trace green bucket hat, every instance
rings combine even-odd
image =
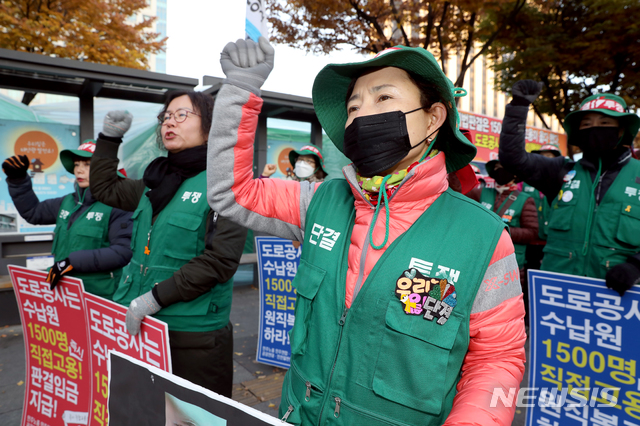
[[[66,149],[60,152],[60,160],[64,167],[70,174],[74,174],[74,161],[77,157],[90,159],[95,151],[96,145],[96,141],[92,139],[87,139],[76,149]],[[118,176],[122,178],[127,177],[120,171],[117,172]]]
[[[338,149],[343,152],[343,138],[347,119],[346,100],[348,89],[352,79],[360,75],[366,70],[371,68],[392,66],[411,72],[426,81],[435,84],[439,89],[441,101],[449,109],[448,120],[444,123],[450,127],[454,136],[452,140],[445,141],[441,148],[445,152],[447,171],[451,173],[462,168],[471,162],[476,155],[477,149],[459,130],[460,121],[454,98],[467,94],[464,89],[454,87],[452,83],[444,74],[433,55],[423,48],[416,48],[401,46],[397,46],[378,53],[374,58],[362,62],[343,64],[329,64],[320,71],[315,80],[312,91],[313,102],[316,114],[324,130]]]
[[[292,166],[295,166],[295,163],[300,155],[311,155],[315,156],[318,160],[321,169],[326,173],[324,166],[324,158],[322,153],[320,149],[313,145],[306,145],[297,150],[293,150],[289,152],[289,159]]]
[[[598,94],[587,97],[580,105],[580,109],[572,112],[567,115],[564,121],[563,126],[568,136],[568,143],[572,145],[579,145],[576,139],[581,121],[584,115],[593,112],[600,113],[617,119],[621,128],[625,128],[621,143],[624,145],[632,144],[633,140],[640,129],[640,117],[634,113],[630,113],[626,103],[622,97],[616,95],[604,93],[605,94]]]

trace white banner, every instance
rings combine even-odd
[[[247,0],[245,32],[247,37],[257,42],[260,36],[268,37],[267,20],[264,0]]]

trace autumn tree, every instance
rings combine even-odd
[[[493,41],[506,27],[506,21],[497,26],[486,22],[487,17],[504,14],[508,17],[514,18],[525,4],[525,0],[497,0],[491,1],[469,0],[446,1],[378,0],[268,0],[269,20],[273,27],[272,40],[311,52],[327,54],[344,46],[350,46],[360,53],[376,53],[389,47],[400,45],[427,48],[440,60],[443,70],[447,73],[446,62],[451,55],[460,55],[458,74],[455,86],[462,86],[466,72],[477,58],[485,54]]]
[[[138,11],[146,7],[146,0],[0,0],[0,47],[20,51],[37,53],[52,56],[140,69],[147,69],[147,55],[156,53],[164,48],[167,39],[157,40],[159,34],[149,31],[156,18],[146,18],[138,23],[133,23],[128,19]]]
[[[509,92],[513,84],[520,79],[533,79],[545,83],[540,97],[533,105],[537,113],[554,115],[561,123],[569,112],[578,107],[583,98],[596,93],[607,92],[622,96],[633,111],[640,107],[640,4],[637,0],[535,0],[531,0],[515,18],[505,13],[495,13],[493,18],[498,25],[507,25],[507,30],[499,35],[489,50],[496,72],[496,85],[498,89]]]

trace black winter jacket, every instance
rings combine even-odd
[[[132,228],[131,212],[127,212],[119,209],[113,209],[110,216],[108,237],[110,246],[104,248],[89,250],[74,251],[70,253],[69,260],[75,271],[83,273],[89,273],[107,271],[121,268],[127,265],[132,257],[132,253],[130,248]],[[39,225],[46,225],[55,224],[61,206],[65,196],[57,198],[40,201],[33,190],[31,178],[27,176],[23,178],[7,178],[9,193],[19,214],[30,224]],[[84,198],[82,206],[71,215],[69,222],[69,228],[96,200],[92,195],[88,187],[84,191]],[[74,200],[78,203],[78,188],[76,182],[75,186],[76,190],[73,194]]]
[[[564,184],[563,177],[574,168],[576,162],[562,157],[548,158],[541,155],[526,153],[525,148],[525,138],[526,120],[529,106],[515,106],[507,104],[500,137],[499,154],[500,162],[504,168],[513,173],[520,179],[542,192],[550,204],[557,195]],[[596,189],[596,205],[602,199],[624,166],[629,163],[631,156],[630,150],[625,150],[616,161],[607,168],[602,170],[600,182]],[[598,166],[583,158],[578,162],[589,171],[593,182],[597,173]],[[640,253],[633,256],[640,261]]]
[[[190,301],[207,292],[217,284],[225,282],[232,278],[238,268],[247,234],[247,229],[236,224],[226,218],[219,216],[209,209],[207,230],[205,236],[205,249],[203,254],[194,258],[174,273],[173,277],[159,283],[153,289],[154,297],[163,308],[179,301]],[[121,138],[104,138],[101,133],[97,143],[96,150],[92,158],[90,173],[90,185],[97,199],[108,205],[134,212],[145,190],[145,185],[142,179],[129,179],[121,180],[117,178],[118,148],[121,142]]]

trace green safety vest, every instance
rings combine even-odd
[[[505,223],[511,227],[520,227],[520,219],[525,202],[531,196],[523,192],[520,192],[515,200],[503,214],[502,219]],[[496,198],[497,192],[495,189],[483,186],[480,201],[483,206],[496,213],[500,211],[510,198],[506,197],[502,204],[498,207],[494,206]],[[525,260],[526,244],[514,244],[516,258],[519,268],[523,269],[525,265]]]
[[[523,182],[523,192],[531,196],[534,200],[536,206],[538,218],[539,226],[539,232],[538,237],[542,240],[546,240],[549,211],[549,204],[547,201],[545,196],[540,193],[537,189]]]
[[[133,255],[130,264],[125,268],[123,277],[114,296],[114,301],[126,306],[135,298],[152,290],[154,285],[173,276],[173,274],[192,259],[204,253],[207,216],[210,209],[206,199],[206,170],[184,181],[170,202],[157,216],[153,223],[153,211],[151,203],[145,194],[141,198],[138,207],[132,215],[133,223],[131,246]],[[231,307],[233,279],[223,283],[218,283],[211,290],[188,302],[181,301],[161,309],[154,317],[167,323],[169,330],[199,332],[218,330],[228,324]]]
[[[372,270],[348,310],[344,304],[349,247],[356,214],[353,195],[346,180],[337,179],[323,183],[314,195],[306,217],[306,228],[301,261],[294,282],[297,292],[295,324],[291,332],[291,366],[284,381],[279,414],[292,424],[314,425],[329,423],[337,425],[371,424],[416,425],[441,425],[451,411],[462,364],[469,345],[469,316],[481,282],[505,225],[495,216],[465,197],[450,190],[443,193],[413,225],[390,245]],[[420,269],[428,277],[445,277],[455,285],[457,303],[447,321],[442,325],[419,316],[405,314],[404,305],[395,294],[397,280],[411,271],[410,265]],[[468,251],[460,250],[462,240]],[[365,250],[372,250],[367,239]],[[473,232],[468,228],[473,222]]]
[[[604,279],[608,269],[626,261],[627,257],[640,252],[640,161],[633,159],[623,167],[600,202],[593,210],[589,209],[593,183],[589,171],[584,169],[580,163],[576,163],[574,169],[576,173],[574,177],[563,184],[562,188],[552,205],[547,238],[541,269],[561,273]],[[591,225],[587,233],[587,225],[590,220]]]
[[[73,252],[83,250],[93,250],[111,246],[108,237],[109,223],[112,208],[100,202],[95,202],[73,222],[69,228],[69,221],[73,213],[83,205],[74,200],[73,194],[68,194],[63,200],[58,214],[52,247],[55,262],[65,259]],[[88,292],[111,300],[122,273],[122,268],[116,270],[91,273],[80,273],[72,269],[67,275],[83,280],[84,289]]]

